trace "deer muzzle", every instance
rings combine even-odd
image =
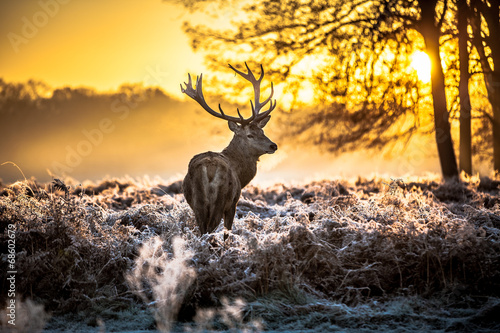
[[[278,147],[275,143],[271,143],[269,146],[268,151],[267,149],[266,153],[271,154],[273,154],[278,148]]]

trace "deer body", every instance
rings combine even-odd
[[[266,112],[259,114],[260,108],[270,100],[273,94],[264,102],[259,102],[260,84],[264,74],[262,69],[260,79],[256,81],[250,70],[245,74],[231,67],[235,71],[254,84],[255,98],[255,109],[252,103],[252,117],[244,119],[238,111],[239,118],[231,117],[225,115],[219,105],[220,113],[215,112],[205,103],[201,89],[201,75],[197,82],[196,91],[192,87],[190,78],[185,90],[181,85],[182,91],[194,99],[206,110],[214,116],[228,120],[229,129],[234,132],[233,138],[228,146],[221,153],[207,152],[194,156],[189,163],[187,174],[183,182],[183,190],[186,200],[195,213],[196,222],[202,234],[213,232],[223,218],[225,228],[231,230],[236,210],[236,206],[241,193],[241,189],[253,179],[257,170],[257,163],[260,156],[267,153],[272,154],[277,150],[277,145],[266,137],[262,129],[270,119],[270,113],[276,105],[271,102],[271,106]]]

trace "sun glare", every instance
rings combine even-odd
[[[425,52],[421,51],[417,51],[413,53],[412,58],[411,66],[415,71],[416,69],[419,80],[423,82],[423,83],[427,83],[430,81],[431,77],[430,78],[431,70],[431,62],[429,57]]]

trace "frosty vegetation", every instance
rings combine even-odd
[[[475,178],[444,184],[432,179],[395,180],[376,178],[369,180],[360,178],[352,183],[342,180],[315,182],[302,186],[277,185],[265,188],[250,185],[243,190],[231,235],[224,244],[222,224],[213,234],[199,235],[193,214],[180,191],[180,181],[165,186],[158,180],[109,179],[96,184],[76,184],[69,180],[48,184],[26,181],[0,187],[1,275],[7,271],[6,248],[7,223],[16,223],[17,292],[31,308],[40,307],[31,315],[44,319],[49,330],[56,331],[76,322],[83,327],[99,327],[110,330],[125,330],[200,331],[206,329],[235,331],[374,329],[385,330],[480,330],[494,332],[500,328],[500,182],[486,178]],[[2,289],[2,303],[6,300]]]

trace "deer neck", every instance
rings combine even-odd
[[[257,167],[257,163],[259,159],[259,156],[254,156],[247,151],[243,150],[238,142],[237,138],[233,138],[229,145],[222,151],[222,155],[224,155],[230,162],[239,179],[242,188],[246,186],[254,177],[256,175]]]

